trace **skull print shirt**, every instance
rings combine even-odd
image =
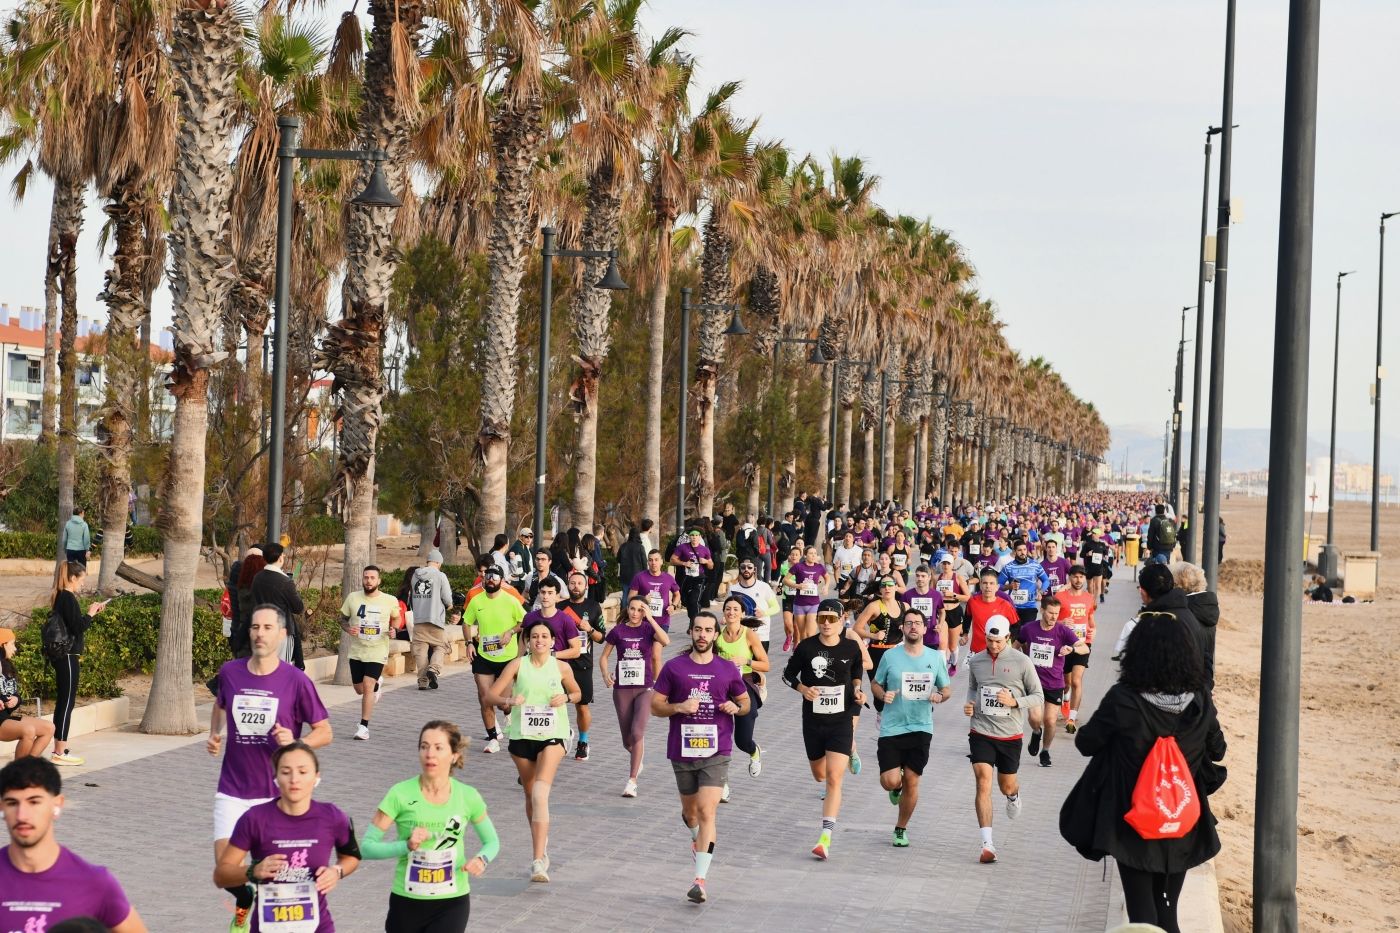
[[[784,682],[794,687],[798,685],[816,687],[823,690],[825,696],[832,696],[831,705],[841,707],[837,712],[815,711],[811,700],[803,699],[804,722],[811,718],[825,723],[843,719],[848,720],[855,711],[854,687],[863,676],[863,661],[860,647],[842,631],[836,645],[823,645],[820,635],[809,637],[798,644],[789,658],[783,673]],[[839,704],[830,688],[841,687]]]

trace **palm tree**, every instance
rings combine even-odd
[[[191,734],[198,730],[191,679],[194,589],[202,536],[210,369],[223,358],[218,334],[233,278],[233,259],[230,244],[231,146],[237,103],[237,77],[242,31],[234,6],[227,0],[187,0],[176,9],[169,44],[169,59],[178,105],[174,185],[171,196],[170,273],[175,351],[169,382],[175,408],[159,525],[164,533],[164,593],[151,694],[140,726],[144,733]]]

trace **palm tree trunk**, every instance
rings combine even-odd
[[[694,493],[699,515],[712,515],[715,491],[714,480],[714,445],[716,390],[725,350],[724,330],[727,317],[723,311],[707,310],[702,312],[699,339],[699,354],[695,377],[695,391],[697,410],[698,460]],[[704,247],[701,259],[702,282],[700,303],[707,305],[723,304],[731,297],[733,290],[730,263],[732,240],[720,226],[717,215],[721,210],[713,204],[704,228]]]
[[[840,415],[838,457],[838,501],[849,509],[851,504],[851,463],[853,439],[853,408],[843,404]]]
[[[644,447],[644,500],[641,517],[655,521],[659,537],[661,530],[661,417],[664,375],[666,306],[671,273],[671,232],[674,216],[674,207],[667,208],[664,200],[656,211],[656,263],[648,319],[648,357],[647,402]]]
[[[437,523],[437,513],[432,511],[423,511],[419,517],[419,529],[420,541],[417,553],[417,559],[425,561],[429,553],[433,549]]]
[[[236,77],[243,36],[242,26],[231,3],[190,0],[175,13],[170,52],[179,105],[174,189],[171,196],[170,272],[176,357],[170,378],[175,404],[173,431],[164,483],[160,526],[164,534],[164,593],[151,694],[140,727],[146,733],[191,734],[198,731],[192,684],[193,597],[202,536],[208,414],[209,368],[221,360],[216,336],[233,277],[229,204],[232,188],[231,143],[238,96]]]
[[[517,338],[521,286],[531,235],[530,195],[535,157],[543,138],[540,101],[536,96],[517,106],[508,99],[501,102],[491,125],[496,176],[493,188],[494,205],[488,251],[490,271],[482,361],[482,394],[477,449],[483,472],[477,537],[484,542],[505,531],[508,457],[517,381]]]
[[[610,323],[611,291],[592,287],[606,272],[608,260],[604,258],[588,258],[580,261],[581,281],[570,302],[571,320],[579,354],[575,359],[577,370],[569,395],[577,422],[574,463],[575,481],[571,520],[575,527],[591,528],[594,522],[597,469],[598,398],[603,366],[610,349]],[[610,160],[606,160],[590,174],[586,216],[582,228],[582,250],[612,250],[617,246],[620,227],[621,200],[614,184],[614,169]]]
[[[113,223],[115,245],[112,268],[108,271],[102,296],[108,307],[105,392],[98,433],[102,460],[102,491],[104,500],[102,557],[98,588],[102,593],[112,592],[117,581],[116,572],[123,559],[132,478],[130,468],[136,400],[139,394],[143,348],[138,342],[140,328],[147,313],[144,284],[147,259],[141,207],[141,185],[118,183],[105,210]]]
[[[62,529],[72,515],[75,505],[77,428],[77,394],[76,379],[77,367],[76,340],[78,321],[76,247],[81,228],[85,186],[80,184],[71,188],[63,199],[62,212],[56,219],[57,226],[56,251],[50,254],[49,262],[61,303],[61,318],[58,362],[59,376],[59,413],[57,463],[58,497],[58,529]],[[64,557],[60,539],[57,556],[60,560]]]
[[[888,408],[882,415],[885,425],[886,434],[881,457],[881,478],[883,487],[891,498],[897,495],[895,484],[895,452],[897,448],[897,424],[891,416]]]
[[[874,499],[876,494],[876,482],[875,431],[873,423],[863,426],[863,438],[864,442],[863,459],[862,496],[867,501]]]
[[[784,512],[792,509],[795,502],[797,490],[796,483],[797,459],[795,450],[792,450],[782,463],[782,471],[778,479],[778,498],[776,507],[779,512]],[[796,410],[798,379],[788,379],[787,404],[790,413]]]
[[[55,178],[51,210],[45,280],[44,352],[42,369],[43,391],[40,412],[40,442],[50,442],[55,437],[58,396],[58,341],[61,294],[65,265],[75,262],[76,233],[71,242],[67,242],[65,231],[81,228],[85,185]]]
[[[904,490],[903,501],[906,507],[913,508],[917,505],[915,484],[916,480],[914,470],[915,454],[917,443],[917,430],[910,430],[906,444],[906,457],[904,465],[901,471],[901,485]]]
[[[817,454],[816,492],[824,499],[828,496],[830,487],[829,462],[831,447],[835,442],[835,438],[831,436],[831,391],[834,366],[829,365],[821,367],[821,409],[819,431],[819,444]]]

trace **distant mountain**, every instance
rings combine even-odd
[[[1112,426],[1112,446],[1107,458],[1115,471],[1123,470],[1126,456],[1126,472],[1160,474],[1163,455],[1163,432],[1140,425]],[[1270,430],[1261,428],[1225,428],[1222,439],[1222,468],[1227,472],[1262,470],[1268,467]],[[1371,460],[1372,440],[1370,432],[1338,431],[1338,462],[1367,463]],[[1400,473],[1400,438],[1382,435],[1382,472]],[[1309,435],[1307,456],[1309,460],[1328,454],[1328,439],[1325,434],[1320,437]],[[1183,434],[1183,471],[1189,457],[1190,441],[1188,432]],[[1205,437],[1201,438],[1200,460],[1203,468]]]

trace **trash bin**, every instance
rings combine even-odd
[[[1140,563],[1140,536],[1135,534],[1127,534],[1126,539],[1125,560],[1126,566],[1135,567]]]
[[[1361,601],[1371,601],[1375,599],[1377,590],[1379,552],[1363,551],[1350,551],[1343,554],[1342,576],[1343,582],[1342,593]]]

